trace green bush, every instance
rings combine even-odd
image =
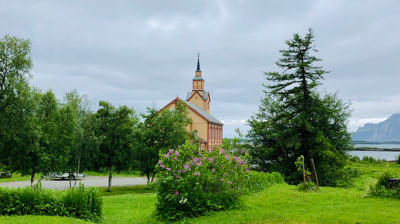
[[[37,215],[60,216],[71,217],[98,222],[101,221],[102,211],[102,196],[100,190],[94,187],[86,188],[80,184],[75,191],[75,189],[70,189],[66,191],[48,190],[42,188],[40,183],[33,188],[30,187],[14,189],[16,188],[0,188],[0,215]]]
[[[268,173],[252,171],[250,173],[250,181],[246,183],[245,188],[247,193],[257,192],[275,184],[283,184],[284,182],[284,176],[277,172]]]
[[[395,160],[396,164],[400,164],[400,153],[399,155],[395,157]]]
[[[318,191],[318,189],[315,183],[314,183],[310,181],[306,181],[305,184],[305,190],[304,187],[304,182],[299,183],[298,186],[299,191]]]
[[[360,160],[361,159],[357,156],[353,155],[354,156],[350,155],[349,158],[350,161],[353,162],[359,162]]]
[[[156,214],[158,218],[167,221],[171,221],[181,219],[187,217],[193,217],[201,215],[209,211],[215,211],[226,210],[240,207],[243,203],[238,199],[242,195],[270,185],[272,181],[279,183],[283,183],[283,177],[276,173],[272,174],[260,174],[255,172],[251,173],[244,162],[250,158],[247,154],[240,157],[227,154],[224,149],[211,149],[208,151],[199,151],[199,147],[188,142],[175,151],[171,150],[165,155],[161,154],[159,162],[156,167],[157,173],[157,193]]]
[[[376,182],[374,183],[370,183],[367,190],[367,196],[376,197],[390,197],[400,199],[400,186],[394,189],[390,187],[389,183],[389,179],[394,178],[396,177],[391,173],[386,171],[379,175]]]

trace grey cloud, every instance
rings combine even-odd
[[[105,100],[117,105],[125,104],[142,112],[155,101],[160,108],[177,96],[184,98],[190,90],[196,64],[196,53],[200,52],[203,75],[206,81],[206,90],[211,92],[212,106],[211,111],[214,116],[226,122],[224,136],[233,137],[235,127],[245,127],[239,122],[249,118],[257,109],[265,81],[263,71],[279,71],[274,63],[280,56],[279,49],[286,48],[284,41],[291,38],[294,32],[305,34],[309,27],[313,27],[316,35],[317,55],[324,60],[319,64],[332,73],[326,75],[321,88],[331,92],[339,91],[339,96],[345,101],[352,100],[354,111],[350,127],[353,132],[361,119],[384,118],[400,111],[398,104],[400,93],[398,89],[400,62],[400,43],[398,39],[400,35],[399,1],[290,1],[180,1],[15,1],[8,0],[0,2],[0,8],[5,9],[0,12],[0,35],[9,34],[31,39],[34,63],[32,84],[44,89],[52,88],[60,98],[63,93],[76,88],[82,93],[88,93],[93,101]]]

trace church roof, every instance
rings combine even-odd
[[[191,108],[195,110],[204,117],[210,121],[214,123],[222,124],[223,126],[223,123],[216,118],[212,116],[212,115],[205,111],[195,104],[185,101],[185,103],[189,105]]]
[[[202,97],[200,93],[199,95],[204,99],[202,100],[207,100],[209,97],[209,92],[204,92],[204,94]],[[186,99],[187,102],[191,97],[192,95],[192,92],[188,92]]]
[[[192,79],[195,80],[205,80],[201,77],[203,76],[196,76]]]

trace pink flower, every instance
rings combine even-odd
[[[240,160],[238,163],[239,165],[243,165],[244,164],[244,160]]]
[[[160,164],[162,164],[162,161],[160,160],[157,162]]]
[[[186,164],[185,166],[184,164],[184,168],[187,170],[191,169],[190,168],[190,165]]]
[[[177,156],[179,156],[179,152],[177,150],[174,155]]]
[[[198,155],[201,155],[201,152],[199,152]]]
[[[225,157],[228,161],[229,159],[229,155],[227,154],[226,153]]]
[[[225,174],[223,174],[223,177],[225,177]]]
[[[164,170],[165,166],[161,164],[160,164],[161,168],[163,168]]]
[[[170,168],[166,168],[167,171],[171,171],[171,169]]]
[[[238,157],[236,156],[234,156],[233,160],[236,161],[238,160]]]
[[[202,162],[200,162],[196,163],[197,166],[201,166],[202,164]]]
[[[177,157],[174,157],[173,160],[176,161],[177,161]]]
[[[167,158],[171,155],[167,153],[167,154],[163,156],[166,158]]]
[[[250,172],[250,170],[248,169],[245,170],[248,172]]]
[[[231,185],[233,183],[229,181],[228,180],[228,184]]]
[[[178,195],[179,195],[179,192],[176,190],[175,194]]]
[[[171,149],[170,148],[168,153],[170,154],[173,153],[173,150]]]
[[[200,158],[196,157],[193,161],[196,163],[200,162]]]
[[[225,154],[225,151],[222,147],[221,149],[221,153],[224,154]]]
[[[213,167],[212,172],[215,173],[215,168],[214,169]]]
[[[208,159],[212,164],[214,160],[213,159],[213,158],[210,158]]]
[[[184,170],[179,169],[178,172],[180,173],[184,172]]]
[[[221,182],[224,182],[224,179],[221,179]]]
[[[196,172],[192,175],[199,176],[201,174],[198,172]]]
[[[242,150],[239,152],[242,154],[245,152]]]

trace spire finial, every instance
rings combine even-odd
[[[197,71],[201,71],[200,68],[199,55],[199,53],[197,53],[198,55],[198,60],[197,67]]]

